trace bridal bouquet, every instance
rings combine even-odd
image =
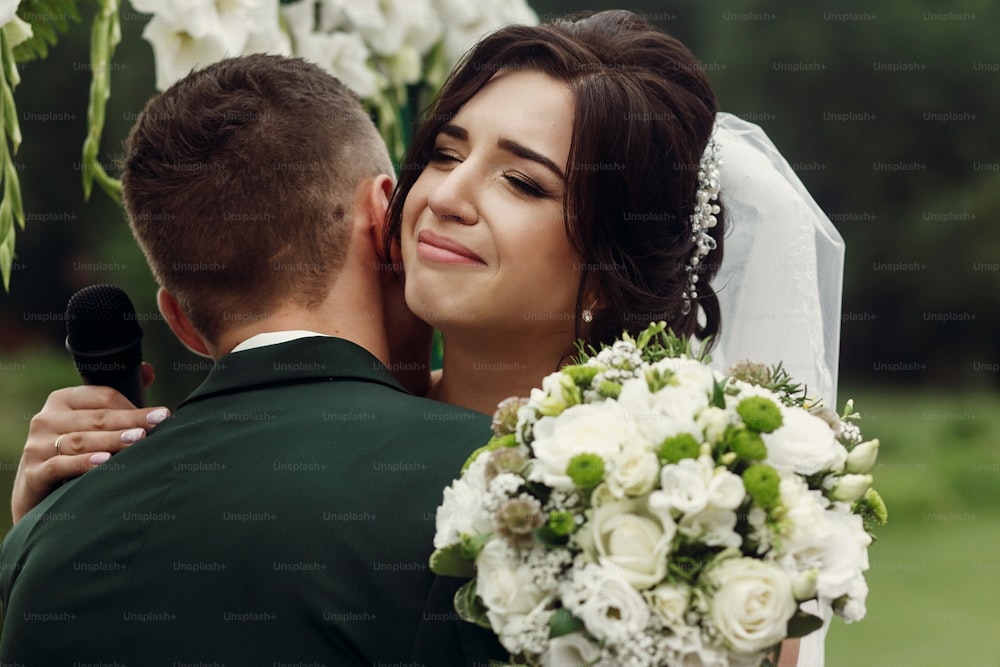
[[[549,375],[528,399],[507,399],[494,415],[494,439],[470,458],[461,477],[446,490],[438,513],[432,568],[436,573],[471,578],[455,596],[459,616],[493,630],[518,665],[759,665],[786,639],[819,629],[821,620],[799,610],[799,602],[819,598],[849,623],[864,617],[870,529],[886,522],[885,504],[871,487],[878,440],[863,442],[850,401],[841,416],[824,407],[810,406],[784,371],[744,363],[725,377],[692,356],[688,343],[675,337],[660,322],[633,340],[628,335],[578,364]]]

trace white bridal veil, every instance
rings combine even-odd
[[[720,197],[725,209],[726,232],[723,263],[712,284],[721,302],[722,332],[712,354],[712,365],[723,372],[733,363],[745,359],[770,365],[780,361],[793,378],[806,385],[810,396],[822,398],[826,405],[836,410],[844,251],[844,240],[760,127],[725,112],[717,115],[715,137],[721,146]],[[823,666],[824,642],[832,611],[810,602],[805,610],[824,617],[824,628],[802,638],[797,665]]]
[[[823,398],[826,405],[836,410],[844,246],[841,236],[807,191],[788,163],[760,127],[725,112],[717,115],[715,136],[721,147],[720,196],[725,212],[726,232],[723,263],[712,284],[721,300],[722,332],[712,354],[714,366],[724,371],[733,363],[745,359],[770,365],[780,361],[793,378],[807,386],[809,395]]]

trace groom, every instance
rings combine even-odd
[[[391,183],[391,165],[383,144],[358,102],[339,82],[302,60],[256,55],[221,62],[191,74],[149,102],[127,139],[123,191],[130,224],[159,285],[158,306],[175,335],[190,348],[219,362],[205,381],[157,431],[90,473],[57,489],[15,525],[0,549],[0,594],[3,604],[0,664],[269,665],[482,664],[505,655],[490,634],[457,620],[449,605],[454,583],[436,579],[427,566],[434,528],[429,516],[467,455],[488,436],[489,421],[482,415],[413,396],[388,372],[387,304],[377,270],[379,237]]]

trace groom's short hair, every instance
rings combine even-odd
[[[392,165],[379,134],[357,99],[343,84],[314,65],[298,59],[260,54],[221,61],[192,73],[149,101],[127,138],[122,182],[125,207],[131,227],[158,282],[173,293],[200,333],[214,342],[228,323],[263,318],[272,307],[287,303],[314,308],[326,297],[348,251],[356,188],[363,180],[383,173],[392,174]]]

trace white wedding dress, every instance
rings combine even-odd
[[[807,386],[809,395],[823,400],[824,404],[836,410],[844,251],[843,239],[761,128],[728,113],[719,113],[715,136],[721,147],[720,197],[725,209],[726,232],[723,263],[712,284],[721,300],[722,331],[711,353],[713,366],[724,372],[732,363],[745,359],[769,365],[781,362],[792,377]],[[811,603],[804,609],[824,617],[824,628],[802,638],[797,667],[822,667],[824,663],[824,642],[831,615],[830,606]]]

